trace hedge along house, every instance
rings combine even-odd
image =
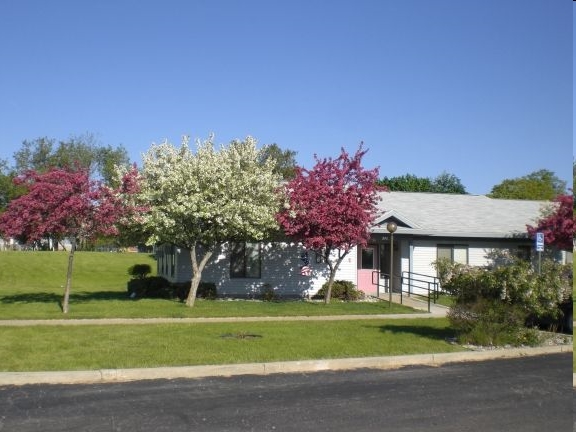
[[[422,293],[437,275],[433,263],[439,258],[447,258],[453,261],[474,266],[484,266],[490,263],[495,251],[507,251],[528,259],[534,258],[535,254],[533,241],[527,237],[526,225],[535,225],[549,202],[492,199],[485,196],[402,192],[382,192],[379,206],[381,213],[371,231],[371,238],[368,246],[352,249],[342,262],[335,279],[348,280],[369,295],[388,290],[390,269],[393,276],[392,289]],[[218,295],[225,297],[257,297],[266,287],[283,297],[307,297],[316,293],[328,279],[328,267],[314,252],[305,250],[301,244],[284,242],[236,243],[231,242],[223,245],[206,266],[201,279],[216,284]],[[162,245],[157,248],[158,274],[173,282],[186,282],[192,278],[189,252],[172,245]],[[568,262],[573,254],[557,251],[556,258]],[[398,229],[391,235],[387,229],[388,222],[394,222]]]

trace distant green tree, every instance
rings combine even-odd
[[[47,137],[42,137],[31,141],[25,139],[22,143],[21,149],[14,153],[15,169],[16,171],[21,173],[26,171],[33,170],[40,172],[46,172],[52,165],[53,167],[52,157],[55,140]]]
[[[15,171],[8,166],[8,162],[6,160],[0,159],[0,213],[4,211],[11,200],[25,193],[26,187],[15,185],[13,181],[16,175]]]
[[[98,171],[105,184],[115,187],[119,187],[118,179],[116,173],[116,167],[121,166],[127,167],[129,164],[129,159],[127,151],[122,145],[115,148],[109,145],[107,146],[100,146],[95,149],[95,157]]]
[[[268,160],[272,160],[276,161],[274,173],[281,175],[284,180],[288,180],[294,178],[296,173],[296,159],[295,161],[296,152],[291,150],[283,150],[275,143],[262,147],[260,159],[262,164],[265,164]]]
[[[432,181],[428,178],[418,177],[410,174],[393,177],[385,177],[377,181],[378,186],[386,186],[388,190],[393,191],[427,192],[432,192]]]
[[[420,177],[410,174],[406,174],[401,176],[391,177],[385,177],[377,181],[378,186],[385,186],[388,190],[393,191],[420,192],[448,193],[459,194],[465,194],[467,193],[459,178],[445,171],[433,179],[426,177]]]
[[[465,194],[467,193],[464,186],[462,184],[460,179],[453,174],[448,173],[444,171],[432,181],[432,191],[437,193],[458,194]]]
[[[566,193],[566,182],[560,179],[551,171],[543,169],[534,172],[522,177],[511,179],[507,179],[492,188],[491,192],[488,196],[492,198],[527,200],[553,200],[556,196]]]
[[[101,145],[93,134],[85,134],[80,136],[72,137],[65,141],[60,141],[57,146],[54,139],[43,137],[31,141],[25,140],[22,144],[21,149],[14,154],[16,172],[21,173],[32,170],[42,173],[52,168],[60,168],[75,167],[88,170],[91,176],[98,177],[103,180],[105,184],[117,186],[113,184],[115,176],[114,166],[128,166],[129,160],[126,149],[122,146],[116,148]]]

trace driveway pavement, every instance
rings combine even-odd
[[[320,431],[469,432],[505,431],[511,432],[572,431],[572,391],[564,372],[571,367],[571,355],[561,354],[474,363],[459,363],[436,367],[417,366],[391,371],[364,369],[355,371],[241,376],[226,378],[155,380],[121,383],[78,385],[40,385],[13,387],[0,387],[0,431],[51,432],[170,431]]]

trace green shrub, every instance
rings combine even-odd
[[[197,293],[197,298],[202,298],[206,299],[213,300],[217,298],[217,293],[216,284],[212,282],[207,282],[201,281],[198,288]]]
[[[363,299],[365,296],[364,292],[357,290],[355,286],[352,282],[344,280],[336,280],[333,284],[331,294],[331,299],[339,299],[345,301],[354,301]],[[326,290],[328,289],[328,282],[326,282],[313,298],[317,299],[321,299],[325,297]]]
[[[131,279],[127,284],[127,288],[128,294],[130,298],[134,298],[141,297],[141,295],[145,290],[146,285],[146,281],[143,279]]]
[[[133,279],[128,282],[128,293],[131,298],[173,298],[173,291],[171,288],[169,281],[162,277],[156,276],[148,277]]]
[[[264,284],[260,292],[260,298],[264,301],[275,301],[280,299],[280,297],[275,291],[270,284]]]
[[[459,342],[484,346],[521,345],[534,345],[538,343],[538,333],[533,329],[524,327],[527,312],[520,307],[508,304],[498,300],[490,300],[480,299],[472,303],[466,304],[461,303],[451,307],[448,316],[452,326],[457,331]]]
[[[528,261],[513,260],[490,268],[477,268],[463,267],[443,268],[444,281],[443,288],[456,297],[448,315],[449,320],[462,341],[482,345],[496,345],[509,344],[516,345],[537,343],[538,339],[536,331],[526,327],[527,322],[533,324],[539,322],[545,317],[557,318],[561,313],[559,306],[570,294],[572,281],[571,271],[567,270],[567,266],[548,260],[542,263],[541,273],[536,272]]]
[[[212,282],[208,282],[200,281],[196,294],[196,298],[202,298],[206,299],[213,300],[217,298],[217,293],[216,284]],[[179,298],[181,301],[185,301],[189,295],[191,282],[185,282],[181,283],[176,283],[172,284],[174,292],[175,297]]]
[[[558,306],[569,297],[572,287],[572,273],[569,266],[559,264],[549,260],[543,262],[540,274],[532,268],[531,263],[516,259],[512,264],[490,268],[469,268],[452,273],[451,278],[444,283],[443,288],[456,297],[456,303],[471,304],[481,299],[488,300],[497,300],[520,307],[529,315],[537,318],[545,316],[553,316],[557,317],[560,313]]]
[[[173,293],[171,289],[171,284],[164,278],[159,276],[147,277],[148,285],[145,292],[144,297],[151,298],[173,298]]]
[[[136,264],[130,267],[129,266],[128,273],[129,275],[136,279],[143,279],[149,274],[152,272],[151,266],[148,264]]]
[[[451,295],[455,295],[455,293],[450,292],[450,287],[446,286],[451,279],[457,275],[467,271],[471,267],[458,263],[453,263],[450,259],[446,258],[441,258],[432,263],[436,270],[440,285],[444,291]]]

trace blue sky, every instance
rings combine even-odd
[[[96,134],[103,145],[124,146],[137,163],[152,142],[170,141],[178,145],[183,134],[203,139],[213,132],[219,144],[252,134],[261,144],[274,143],[297,152],[298,163],[311,168],[315,152],[321,157],[337,156],[342,146],[353,152],[361,140],[369,150],[364,163],[369,167],[380,166],[380,177],[407,174],[433,178],[444,171],[457,175],[470,193],[487,193],[504,179],[518,177],[540,169],[549,169],[571,184],[572,157],[572,7],[568,1],[518,0],[459,1],[393,0],[236,0],[98,0],[7,0],[0,3],[0,158],[11,160],[23,141],[45,136],[61,140],[88,132]]]

